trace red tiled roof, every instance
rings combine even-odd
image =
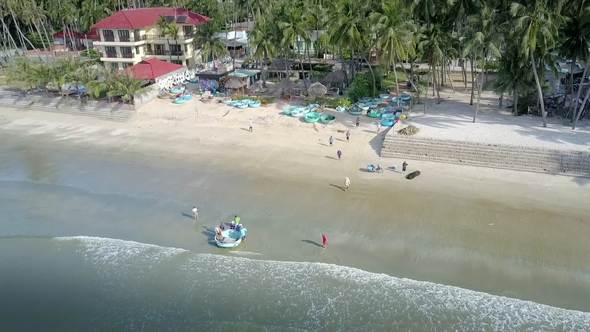
[[[86,37],[91,40],[99,40],[98,32],[96,28],[91,28]]]
[[[65,34],[66,36],[66,38],[72,38],[84,39],[84,34],[78,32],[72,31],[73,32],[68,32]],[[54,39],[55,38],[64,38],[64,33],[63,31],[60,31],[53,34]]]
[[[137,79],[144,80],[154,80],[159,77],[182,68],[184,66],[160,60],[156,58],[149,58],[138,63],[127,69],[129,74]]]
[[[185,24],[198,25],[208,22],[210,18],[200,14],[192,12],[183,8],[154,7],[152,8],[148,8],[130,9],[122,10],[96,23],[92,28],[99,29],[139,29],[155,25],[161,16],[173,16],[171,17],[185,16],[186,18]]]

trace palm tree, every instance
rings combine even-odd
[[[396,89],[396,93],[400,95],[398,78],[396,69],[398,61],[406,60],[413,55],[415,48],[413,36],[415,29],[413,22],[407,20],[408,14],[400,0],[394,0],[388,1],[382,1],[380,10],[371,14],[370,21],[373,23],[374,31],[377,36],[377,47],[382,56],[382,59],[388,71],[393,65]]]
[[[179,30],[180,30],[178,25],[174,23],[170,23],[172,24],[169,24],[165,32],[167,39],[169,50],[170,55],[170,59],[172,59],[172,52],[170,49],[170,44],[168,38],[171,37],[174,42],[175,45],[178,45],[178,38]],[[177,52],[177,60],[179,59],[179,55]]]
[[[138,80],[134,78],[129,75],[122,73],[115,73],[110,76],[107,81],[108,90],[107,95],[109,98],[116,97],[120,97],[123,102],[128,103],[133,103],[134,99],[134,95],[142,88],[142,81]]]
[[[471,26],[471,33],[468,37],[464,51],[464,55],[472,54],[473,61],[476,65],[479,59],[483,62],[482,70],[478,71],[477,84],[477,101],[472,122],[475,123],[480,103],[483,78],[482,71],[485,70],[488,58],[493,57],[499,57],[501,54],[498,47],[500,40],[500,34],[498,30],[499,25],[495,12],[491,7],[484,5],[477,14],[470,16],[468,21]],[[473,88],[473,80],[472,80],[472,92]]]
[[[521,41],[521,51],[526,59],[530,61],[537,89],[538,101],[540,105],[543,122],[543,127],[547,126],[546,113],[544,105],[543,94],[538,72],[538,68],[544,68],[541,61],[548,56],[556,46],[559,32],[559,27],[561,19],[560,14],[560,7],[550,9],[546,0],[535,0],[527,2],[527,6],[513,1],[511,8],[511,14],[516,20],[515,25]]]
[[[430,67],[433,86],[433,92],[436,91],[437,100],[436,104],[440,103],[440,86],[437,81],[437,75],[436,68],[440,63],[444,57],[443,49],[447,39],[442,26],[437,23],[433,23],[430,28],[425,30],[423,34],[423,39],[420,41],[419,46],[427,59]]]
[[[280,44],[286,52],[289,52],[292,46],[296,45],[297,58],[299,58],[300,74],[302,76],[305,88],[307,91],[307,81],[305,78],[303,64],[302,53],[299,47],[301,41],[306,44],[310,41],[309,33],[302,18],[302,11],[298,8],[291,8],[286,14],[285,20],[278,22],[278,26],[282,33]]]
[[[197,35],[195,39],[196,44],[200,45],[201,49],[202,57],[203,62],[213,61],[215,70],[215,59],[228,54],[228,51],[226,46],[219,37],[215,36],[215,27],[208,25],[204,25],[197,31]]]
[[[252,34],[250,42],[253,49],[254,49],[253,56],[258,62],[272,61],[276,54],[276,47],[273,39],[274,33],[273,28],[267,19],[261,18],[256,21]],[[262,76],[263,80],[263,86],[266,86],[266,76],[264,72]],[[266,68],[265,64],[264,68]]]

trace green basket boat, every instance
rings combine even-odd
[[[305,115],[305,122],[311,123],[315,123],[319,121],[320,121],[321,116],[320,113],[314,112],[310,112]]]
[[[363,111],[363,109],[355,105],[348,110],[349,114],[354,115],[362,115]]]
[[[334,122],[335,120],[335,116],[330,114],[322,114],[320,118],[320,122],[324,124],[328,124]]]
[[[381,111],[374,109],[372,110],[370,110],[367,114],[368,117],[373,118],[379,118],[381,117],[383,113]]]

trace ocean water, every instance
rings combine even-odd
[[[355,182],[355,191],[345,194],[320,181],[309,181],[294,174],[288,179],[277,179],[211,159],[188,159],[131,151],[72,145],[49,140],[0,134],[0,330],[90,330],[337,331],[442,331],[582,331],[589,330],[590,292],[590,249],[588,216],[539,205],[507,205],[451,193],[443,195],[408,189],[402,191],[368,183]],[[249,230],[249,239],[236,250],[222,250],[211,244],[210,227],[238,213]],[[200,221],[194,226],[189,211],[194,203],[200,207]],[[321,232],[329,233],[330,247],[322,250],[318,244]],[[245,169],[256,169],[256,165],[248,164]]]
[[[590,331],[590,314],[433,283],[399,278],[332,264],[304,262],[282,262],[209,254],[198,254],[182,249],[106,238],[78,236],[74,237],[12,237],[0,239],[0,266],[3,272],[0,276],[0,318],[4,330],[165,330],[258,331],[262,330],[295,331],[398,331],[403,330],[426,331],[446,330],[481,331]]]

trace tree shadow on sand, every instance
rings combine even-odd
[[[315,241],[311,240],[301,240],[301,242],[304,242],[309,244],[314,245],[318,247],[322,247],[323,249],[323,246],[319,243]]]

